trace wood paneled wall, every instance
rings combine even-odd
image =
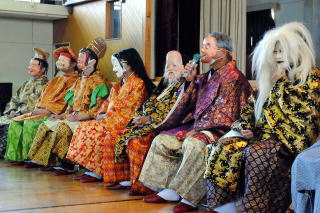
[[[107,51],[104,57],[100,59],[98,67],[108,80],[113,81],[117,79],[112,70],[110,58],[112,54],[122,49],[132,47],[137,49],[145,63],[148,73],[150,69],[150,54],[151,21],[146,20],[151,18],[149,9],[147,14],[147,5],[151,5],[151,0],[127,0],[122,5],[122,32],[121,39],[115,40],[106,40],[107,44]],[[93,2],[77,5],[73,7],[73,12],[67,20],[59,20],[54,23],[54,42],[57,43],[69,41],[74,51],[78,51],[89,43],[93,39],[99,36],[104,37],[105,35],[106,17],[106,1],[96,1]]]

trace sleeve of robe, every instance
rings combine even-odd
[[[255,117],[254,112],[255,100],[253,96],[254,95],[251,95],[248,100],[248,104],[242,109],[240,114],[240,118],[233,123],[231,129],[239,132],[242,130],[249,130],[254,131],[255,123]]]
[[[39,99],[38,99],[36,107],[39,108],[46,109],[52,113],[56,114],[60,114],[64,112],[65,111],[67,106],[67,102],[64,99],[68,91],[79,77],[77,73],[73,73],[75,74],[68,74],[57,77],[54,78],[49,81],[47,85],[43,90]]]
[[[11,111],[16,111],[18,108],[20,102],[19,97],[21,92],[25,86],[25,85],[27,82],[28,81],[24,82],[22,86],[17,90],[16,95],[12,96],[10,101],[11,102],[7,103],[6,108],[4,112],[5,115],[9,115]]]
[[[131,82],[130,85],[125,85],[128,87],[123,94],[115,97],[111,97],[111,101],[110,101],[106,115],[106,118],[103,124],[111,128],[118,129],[124,129],[133,116],[138,107],[142,104],[146,97],[146,91],[144,83],[141,79],[137,77],[136,81]]]
[[[38,98],[39,98],[43,89],[47,82],[47,78],[44,76],[39,79],[31,81],[33,82],[28,81],[23,84],[18,90],[15,96],[13,96],[11,100],[8,104],[5,111],[5,115],[9,115],[11,111],[15,111],[17,113],[23,114],[28,113],[34,109]]]

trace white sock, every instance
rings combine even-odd
[[[84,174],[94,177],[98,179],[102,179],[102,176],[96,174],[96,173],[89,171],[87,172],[84,173]]]
[[[118,183],[123,186],[130,187],[131,186],[131,182],[129,181],[122,181]]]
[[[28,160],[23,162],[30,163],[34,163],[40,165],[40,164],[33,160]]]
[[[61,167],[52,167],[56,170],[67,170]]]
[[[180,195],[175,192],[174,190],[170,189],[164,189],[157,194],[157,195],[166,200],[171,201],[178,201],[180,199]]]
[[[182,199],[181,202],[189,205],[193,207],[195,207],[197,206],[185,199]]]
[[[235,202],[232,202],[225,204],[214,209],[214,210],[219,212],[220,213],[237,213],[237,211],[236,207]]]

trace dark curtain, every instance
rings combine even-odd
[[[199,43],[200,21],[200,0],[160,0],[156,2],[156,8],[155,53],[155,62],[156,76],[162,76],[164,72],[165,60],[166,55],[168,51],[172,50],[176,50],[180,51],[183,57],[184,64],[192,58],[194,54],[199,52]]]
[[[156,3],[156,9],[155,42],[155,62],[156,76],[162,76],[164,68],[165,62],[166,53],[171,50],[177,49],[178,37],[178,0],[157,0]]]
[[[0,83],[0,98],[1,96],[0,103],[0,114],[1,116],[3,112],[4,112],[6,104],[10,101],[12,94],[12,83]]]
[[[199,46],[200,24],[200,0],[179,0],[179,44],[178,49],[181,53],[183,57],[184,64],[193,58],[194,53],[199,53]]]
[[[251,68],[251,58],[250,56],[254,49],[256,45],[262,38],[265,32],[275,27],[275,23],[271,15],[271,9],[266,10],[247,12],[247,33],[246,40],[247,44],[246,51],[247,58],[246,63],[246,70],[247,78],[249,79],[253,79]]]

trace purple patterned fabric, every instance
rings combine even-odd
[[[216,140],[229,131],[231,125],[239,116],[241,108],[246,105],[248,97],[252,94],[252,89],[249,83],[245,77],[237,68],[234,62],[229,62],[226,65],[212,73],[210,79],[208,79],[209,72],[199,75],[188,87],[178,106],[170,117],[159,129],[171,129],[163,133],[174,134],[178,131],[185,130],[194,130],[198,131],[207,130],[211,132]],[[183,124],[188,124],[185,126],[180,126]]]

